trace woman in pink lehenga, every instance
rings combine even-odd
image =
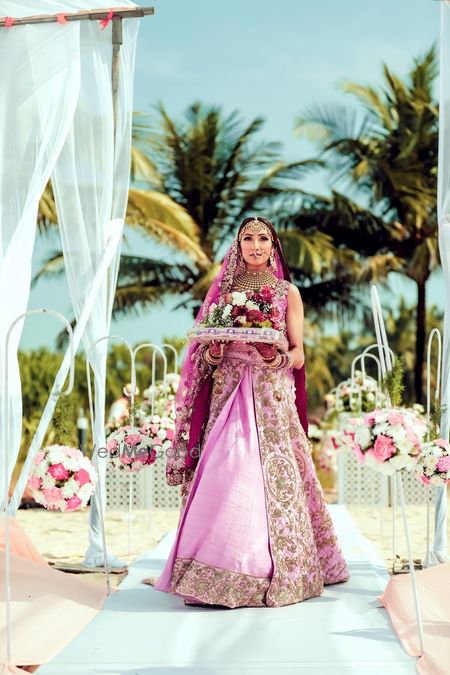
[[[307,428],[303,341],[303,306],[298,289],[291,282],[279,240],[271,223],[264,218],[248,218],[243,221],[197,316],[196,324],[202,321],[212,303],[227,292],[251,290],[269,285],[273,290],[281,328],[290,346],[286,353],[269,344],[221,343],[191,344],[187,351],[176,401],[177,415],[175,438],[165,471],[169,485],[182,485],[183,500],[175,542],[162,574],[155,585],[155,589],[182,596],[187,604],[213,604],[232,608],[243,606],[284,606],[320,595],[324,585],[345,581],[348,573],[313,464]]]

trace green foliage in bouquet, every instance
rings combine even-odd
[[[427,437],[427,441],[432,441],[440,437],[440,430],[441,418],[447,407],[439,402],[437,400],[432,407],[430,413],[430,422]]]
[[[405,389],[404,381],[405,369],[405,357],[396,355],[392,369],[386,373],[382,382],[384,391],[388,394],[393,407],[399,407],[402,405],[403,397],[403,393]]]

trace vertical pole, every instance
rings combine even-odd
[[[424,654],[424,638],[422,620],[420,608],[418,591],[415,574],[414,565],[407,521],[406,507],[402,480],[401,471],[397,471],[398,484],[401,507],[403,518],[404,532],[408,551],[409,567],[413,593],[415,608],[416,618],[418,629],[420,648],[420,654]]]
[[[118,16],[114,16],[112,20],[112,70],[111,74],[112,82],[112,94],[113,114],[114,136],[114,147],[115,149],[116,132],[118,113],[118,96],[120,67],[120,48],[123,42],[122,35],[122,17]]]

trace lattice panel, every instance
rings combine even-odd
[[[345,504],[381,504],[385,506],[392,505],[391,490],[389,477],[378,472],[371,468],[360,464],[352,451],[348,449],[341,449],[338,453],[338,502]],[[428,488],[420,483],[410,472],[403,471],[402,476],[403,487],[406,503],[419,504],[426,504],[429,495]],[[436,488],[432,487],[430,497],[433,501],[436,496]]]
[[[165,457],[157,459],[154,464],[141,470],[138,474],[132,475],[133,487],[133,508],[141,509],[150,508],[150,504],[154,508],[181,508],[180,487],[167,486],[165,475]],[[108,508],[119,510],[127,510],[129,502],[129,476],[114,470],[108,465],[106,476],[106,495]]]

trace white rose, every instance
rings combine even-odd
[[[245,304],[246,308],[250,310],[258,310],[258,305],[252,301],[250,300],[248,300]]]
[[[401,469],[405,467],[407,458],[405,456],[401,455],[396,455],[389,460],[390,465],[395,469]]]
[[[222,313],[222,317],[225,318],[226,318],[231,314],[232,306],[230,305],[226,305]]]
[[[41,478],[47,475],[48,467],[49,466],[47,462],[43,461],[39,465],[34,467],[33,473],[37,476]]]
[[[49,474],[48,474],[43,477],[42,482],[42,489],[50,489],[54,487],[55,487],[55,479]]]
[[[432,476],[430,479],[430,481],[431,485],[438,486],[442,486],[443,484],[443,483],[442,479],[438,476]]]
[[[355,439],[358,445],[359,445],[363,448],[367,448],[371,443],[371,433],[367,426],[363,425],[359,425],[356,429],[355,435]]]
[[[69,480],[61,489],[63,495],[65,499],[69,499],[71,497],[75,494],[76,494],[76,490],[75,492],[70,484],[69,486]]]
[[[232,301],[234,305],[241,306],[245,304],[247,299],[246,294],[242,292],[241,292],[236,291],[232,293]]]

